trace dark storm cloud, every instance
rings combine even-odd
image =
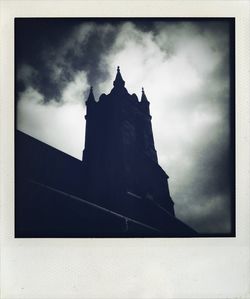
[[[230,127],[229,118],[230,112],[229,23],[225,21],[190,21],[136,20],[132,22],[108,19],[96,21],[90,20],[43,20],[28,22],[21,20],[17,22],[16,41],[16,53],[18,89],[18,128],[70,154],[80,158],[83,146],[84,126],[82,104],[87,95],[90,85],[94,85],[96,98],[103,92],[109,92],[112,87],[116,66],[120,65],[129,92],[139,92],[143,83],[150,103],[155,141],[160,164],[168,174],[171,194],[175,203],[177,216],[200,232],[209,233],[223,233],[230,232],[230,199],[232,194],[230,185],[232,164],[230,153]]]
[[[16,51],[18,92],[23,91],[27,86],[27,81],[22,76],[22,72],[23,68],[32,67],[36,71],[36,75],[29,78],[29,85],[35,88],[40,92],[44,94],[46,102],[52,99],[60,100],[62,90],[69,81],[73,80],[74,74],[78,71],[86,71],[90,84],[96,85],[100,80],[104,80],[107,76],[105,69],[99,67],[101,56],[107,53],[117,33],[117,29],[106,22],[95,23],[91,22],[86,22],[82,25],[76,21],[69,21],[69,26],[65,26],[65,22],[59,21],[58,24],[53,21],[46,19],[40,19],[38,22],[24,19],[18,19],[16,22]],[[22,37],[25,37],[23,41]]]

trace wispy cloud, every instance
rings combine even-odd
[[[22,131],[71,155],[81,159],[84,138],[85,134],[84,129],[84,118],[83,118],[85,107],[83,104],[83,95],[89,88],[86,75],[83,71],[75,74],[74,80],[69,82],[65,87],[59,100],[52,99],[46,100],[43,94],[40,93],[32,87],[27,87],[20,95],[17,107],[18,114],[17,117],[17,128]]]

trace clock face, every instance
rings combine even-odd
[[[135,127],[128,121],[124,121],[122,125],[122,132],[123,144],[127,145],[131,145],[131,144],[135,143],[136,138],[136,134]]]

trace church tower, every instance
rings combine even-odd
[[[86,102],[87,110],[86,117],[86,126],[85,147],[83,153],[83,161],[87,170],[88,192],[88,196],[98,203],[102,202],[111,207],[125,210],[135,208],[135,206],[152,205],[174,216],[173,202],[170,196],[168,186],[168,176],[158,164],[157,153],[155,149],[152,128],[150,111],[149,107],[150,105],[143,87],[140,102],[135,94],[129,94],[125,86],[125,82],[118,66],[116,76],[113,82],[113,87],[109,94],[101,94],[99,101],[95,101],[93,89],[91,86],[88,98]]]

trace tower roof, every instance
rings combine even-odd
[[[116,77],[113,83],[114,87],[124,87],[125,83],[125,82],[122,77],[120,71],[120,67],[118,66],[117,68],[117,72]]]

